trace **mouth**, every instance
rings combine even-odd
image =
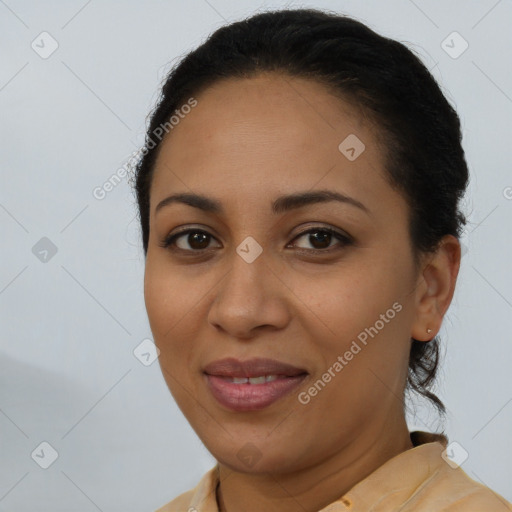
[[[208,387],[214,398],[223,406],[233,411],[251,411],[264,409],[290,393],[294,389],[307,377],[308,373],[305,369],[300,368],[276,360],[259,358],[242,361],[233,358],[229,358],[216,361],[207,365],[203,371]]]

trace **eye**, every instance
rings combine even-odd
[[[169,248],[172,246],[171,250],[175,250],[191,252],[198,252],[207,249],[210,241],[214,237],[206,231],[190,228],[168,236],[163,240],[160,246],[164,248]],[[184,237],[184,247],[182,247],[175,242]],[[187,243],[189,247],[186,247]]]
[[[312,252],[331,252],[331,249],[336,246],[331,244],[332,241],[338,240],[340,247],[351,245],[352,241],[348,236],[338,232],[332,228],[324,227],[318,227],[307,230],[299,234],[294,240],[295,240],[308,236],[307,240],[313,247],[312,249],[307,247],[298,247],[301,249],[305,249]]]
[[[175,251],[199,253],[211,248],[209,245],[214,236],[209,233],[199,229],[189,228],[168,236],[158,245],[164,248]],[[353,243],[352,239],[348,236],[328,227],[317,227],[304,231],[295,237],[294,240],[300,239],[309,235],[308,242],[313,245],[313,248],[303,247],[298,248],[308,252],[329,253],[333,248],[336,250]],[[331,244],[338,239],[338,246]]]

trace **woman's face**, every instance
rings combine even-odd
[[[384,178],[383,155],[377,144],[376,130],[355,107],[334,97],[319,83],[264,73],[256,78],[219,82],[196,97],[197,103],[164,140],[156,163],[150,196],[150,233],[145,276],[145,301],[164,379],[185,416],[216,460],[234,469],[247,472],[292,471],[315,465],[351,444],[377,438],[396,427],[403,416],[402,392],[406,382],[410,340],[417,308],[417,280],[408,231],[408,210],[405,200]],[[283,196],[309,194],[324,190],[350,199],[312,201],[284,200]],[[173,194],[193,194],[209,198],[193,206],[175,199],[157,209],[161,202]],[[167,236],[190,229],[167,247],[162,246]],[[249,364],[255,358],[272,359],[274,364]],[[215,362],[229,358],[228,364]],[[243,377],[257,378],[248,383]]]

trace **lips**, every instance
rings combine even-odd
[[[226,358],[208,364],[204,369],[205,374],[221,377],[240,378],[253,378],[270,375],[274,375],[286,377],[292,377],[307,373],[305,369],[299,368],[276,360],[263,358],[255,358],[244,361],[240,361],[234,358]]]
[[[276,360],[260,358],[251,359],[243,362],[233,358],[229,358],[216,361],[207,365],[204,369],[205,378],[210,392],[221,405],[233,411],[255,411],[269,406],[295,389],[309,375],[305,370]]]

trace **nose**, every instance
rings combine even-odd
[[[232,264],[230,269],[223,278],[216,289],[217,293],[211,305],[208,316],[208,320],[210,324],[237,339],[251,339],[263,330],[277,330],[285,328],[291,320],[289,298],[291,293],[289,289],[279,276],[278,269],[272,268],[264,252],[253,261],[249,262],[235,252],[232,257]]]

